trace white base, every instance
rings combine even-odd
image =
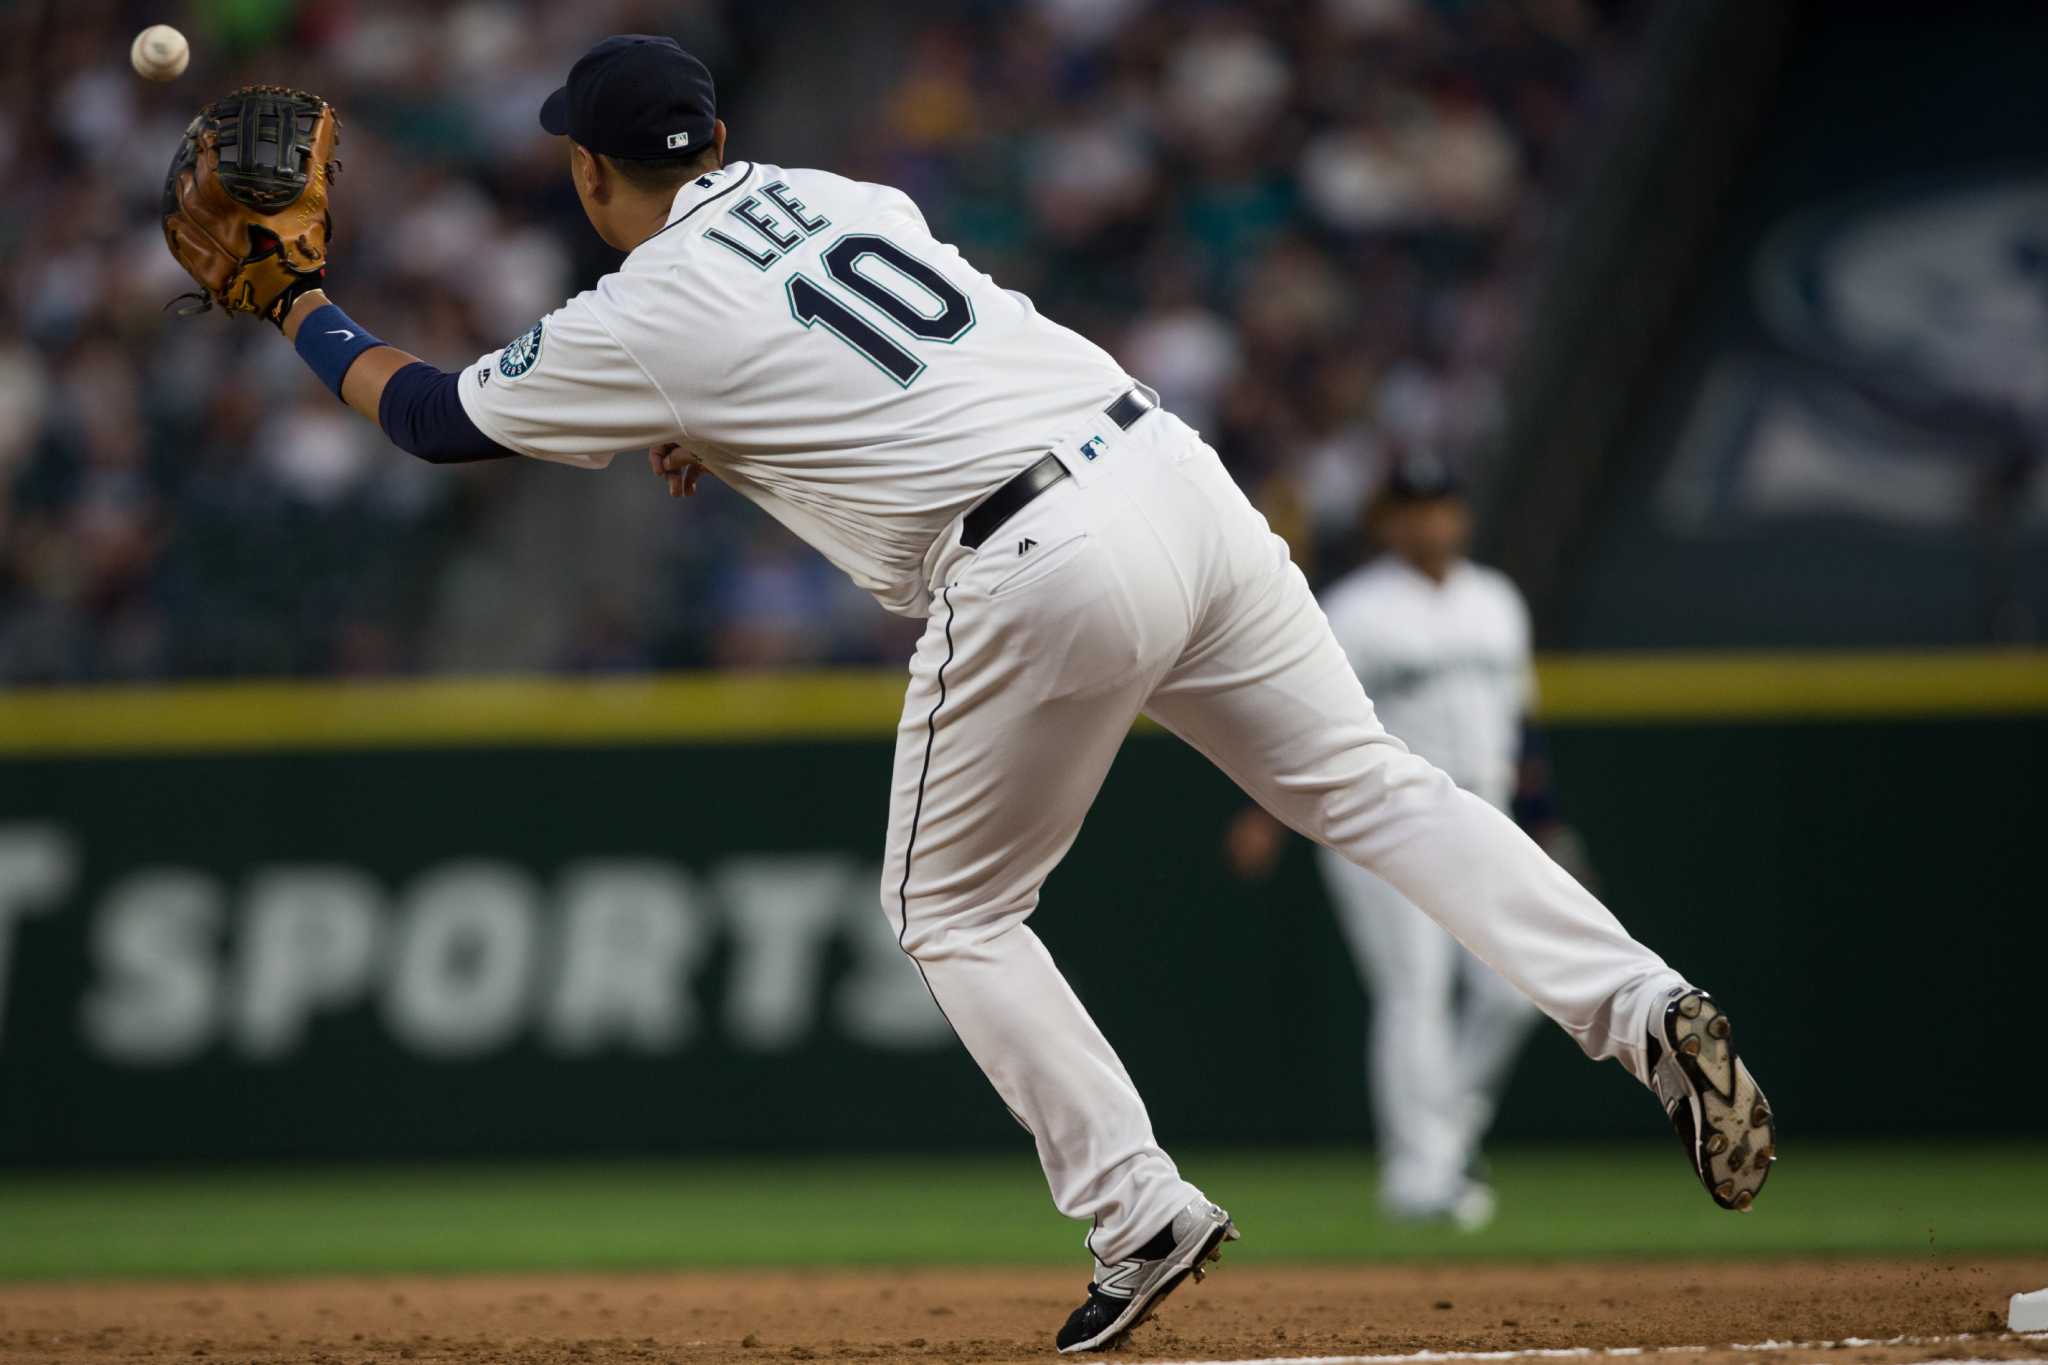
[[[2017,1332],[2048,1332],[2048,1288],[2032,1292],[2016,1293],[2011,1297],[2008,1322],[2009,1330]]]

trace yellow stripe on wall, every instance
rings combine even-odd
[[[252,682],[0,691],[0,756],[511,746],[577,747],[640,743],[885,738],[895,731],[905,682],[895,671],[839,670],[760,674],[677,674],[595,678],[514,677],[355,682]],[[1907,653],[1664,653],[1551,655],[1539,660],[1542,721],[1576,724],[1855,719],[2048,713],[2048,651]]]
[[[1551,654],[1539,660],[1540,720],[1567,723],[1861,718],[2048,713],[2048,650],[1996,651]]]
[[[872,738],[893,732],[905,684],[898,675],[859,670],[776,674],[686,674],[583,678],[512,677],[350,682],[243,682],[160,687],[29,690],[0,695],[0,754],[336,749],[511,745],[592,746],[641,742],[728,742],[790,738]]]

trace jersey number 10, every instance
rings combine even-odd
[[[970,330],[976,320],[969,299],[940,273],[882,236],[849,233],[826,250],[822,258],[831,280],[869,305],[914,339],[951,344]],[[899,384],[907,388],[926,368],[923,360],[826,289],[799,273],[788,280],[787,291],[791,313],[807,330],[819,322]],[[877,263],[890,280],[862,269],[870,260]]]

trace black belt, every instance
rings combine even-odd
[[[998,487],[962,519],[961,544],[975,550],[987,541],[1000,527],[1047,490],[1072,476],[1068,468],[1054,455],[1048,454]],[[1120,429],[1126,430],[1158,406],[1156,393],[1138,384],[1113,401],[1103,412]]]

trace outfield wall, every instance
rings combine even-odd
[[[896,679],[861,675],[566,682],[504,681],[28,693],[0,697],[0,1161],[30,1163],[134,1158],[960,1146],[1023,1141],[896,951],[876,893]],[[2048,665],[2040,655],[1574,659],[1545,662],[1544,685],[1559,785],[1617,911],[1646,939],[1730,1002],[1795,1143],[1801,1133],[2039,1133],[2048,1123],[2048,1091],[2012,1083],[2020,1024],[2036,1013],[2048,943],[2038,858],[2048,742]],[[1034,922],[1124,1055],[1169,1142],[1344,1141],[1363,1136],[1362,997],[1303,846],[1263,885],[1232,880],[1217,848],[1240,797],[1193,753],[1141,726]],[[1508,1098],[1502,1133],[1547,1139],[1648,1134],[1656,1117],[1617,1069],[1587,1066],[1555,1031],[1544,1031]]]

